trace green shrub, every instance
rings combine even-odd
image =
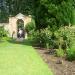
[[[65,52],[66,54],[67,59],[71,61],[74,60],[75,60],[75,28],[69,27],[65,27],[61,29],[62,33],[63,40],[64,42],[62,46],[62,48],[66,50]]]
[[[69,48],[67,48],[66,55],[68,60],[72,61],[75,60],[75,42],[74,38],[71,42],[71,44]]]
[[[32,18],[32,21],[27,24],[25,28],[28,33],[31,33],[32,30],[35,30],[36,26],[35,27],[35,22]]]
[[[68,49],[67,48],[67,52],[66,55],[68,60],[71,61],[75,60],[75,46],[73,47],[72,47]]]
[[[40,31],[38,30],[32,33],[31,36],[34,41],[34,43],[40,46],[40,47],[44,47],[49,48],[50,46],[51,41],[50,43],[51,39],[51,35],[52,33],[47,29],[41,29]]]
[[[64,57],[65,53],[64,53],[63,49],[56,49],[56,51],[55,55],[59,57]]]
[[[32,32],[31,37],[34,41],[36,45],[37,43],[38,45],[46,48],[49,49],[49,48],[54,49],[58,48],[59,44],[58,45],[58,40],[56,40],[60,38],[57,38],[55,31],[53,34],[48,28],[44,28],[46,29],[41,29],[40,31],[38,30],[34,32],[35,31]]]
[[[7,30],[6,32],[3,26],[1,27],[0,28],[0,38],[7,37]]]
[[[46,35],[42,30],[39,34],[39,31],[36,31],[33,36],[33,39],[35,43],[36,44],[41,47],[45,47],[46,39],[47,41]]]
[[[61,48],[65,50],[69,47],[70,48],[75,39],[74,40],[75,36],[75,28],[73,29],[70,27],[62,27],[57,31],[55,33],[55,37],[56,35],[58,45],[62,47]]]

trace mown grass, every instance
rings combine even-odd
[[[6,42],[0,43],[0,75],[53,75],[53,74],[50,69],[49,69],[47,64],[45,63],[44,62],[39,55],[32,46],[23,44],[21,43],[12,43],[8,42],[4,41]]]

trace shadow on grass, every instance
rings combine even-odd
[[[27,39],[25,39],[22,41],[16,41],[16,39],[11,39],[13,38],[6,40],[10,43],[14,44],[18,44],[25,45],[32,46],[32,41]]]

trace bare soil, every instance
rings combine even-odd
[[[54,74],[55,75],[75,75],[75,61],[69,62],[71,61],[66,60],[65,58],[55,57],[55,56],[51,51],[51,54],[48,50],[40,48],[35,48],[36,50],[47,64],[48,64],[49,68],[52,69],[52,70]]]

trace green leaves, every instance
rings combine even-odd
[[[72,26],[73,23],[71,22],[75,21],[72,19],[74,19],[73,15],[74,5],[73,7],[74,3],[73,2],[75,1],[72,0],[39,0],[37,3],[38,8],[37,6],[36,10],[37,14],[36,13],[37,19],[34,20],[36,20],[36,24],[39,25],[39,30],[41,27],[41,30],[44,26],[48,27],[49,25],[52,29],[52,31],[54,27],[58,29],[59,28],[62,26],[64,26],[68,25],[69,27],[70,23]],[[42,10],[42,5],[44,7]],[[43,23],[45,24],[42,24]]]
[[[35,22],[33,18],[32,21],[27,24],[25,28],[28,33],[29,33],[36,29]]]

